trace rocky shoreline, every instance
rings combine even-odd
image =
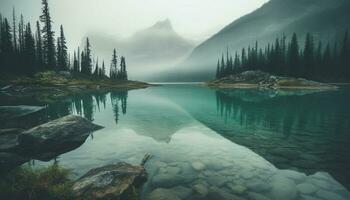
[[[37,159],[43,161],[48,161],[53,159],[59,155],[74,149],[83,144],[90,134],[91,133],[104,127],[92,123],[86,119],[79,116],[69,115],[64,117],[42,124],[26,130],[16,128],[0,129],[0,156],[1,160],[0,165],[0,172],[8,171],[32,159]]]
[[[68,73],[44,72],[37,74],[33,77],[24,77],[8,80],[0,80],[0,105],[12,105],[11,102],[19,100],[25,100],[24,103],[31,99],[35,99],[39,102],[49,103],[59,98],[75,94],[84,94],[94,92],[104,92],[116,90],[124,90],[143,89],[154,85],[143,82],[135,81],[115,81],[108,79],[92,79],[88,77],[77,77]]]
[[[260,71],[246,71],[239,74],[233,75],[212,81],[206,82],[206,85],[213,88],[259,88],[282,89],[308,89],[313,90],[311,89],[324,90],[332,90],[337,89],[337,86],[329,84],[308,80],[301,78],[284,77],[280,76],[276,76]]]
[[[97,125],[82,117],[74,115],[68,115],[26,130],[21,128],[12,128],[0,129],[0,175],[4,175],[12,172],[16,173],[16,169],[23,164],[32,160],[49,161],[64,153],[68,152],[77,148],[83,144],[92,132],[96,131],[105,127]],[[139,165],[133,165],[124,162],[100,167],[92,169],[76,181],[66,180],[67,184],[72,182],[71,192],[75,199],[138,199],[139,193],[137,192],[143,184],[147,181],[148,175],[144,166],[151,156],[147,153]],[[42,111],[45,107],[31,106],[0,106],[0,119],[17,119],[29,116]]]

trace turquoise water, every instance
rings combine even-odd
[[[93,168],[122,161],[138,164],[147,152],[154,156],[146,165],[149,175],[149,179],[143,188],[142,198],[160,199],[163,194],[169,199],[309,199],[313,198],[324,199],[350,199],[348,189],[350,185],[350,131],[350,90],[346,89],[325,92],[293,90],[281,91],[246,89],[216,90],[197,85],[167,85],[140,90],[112,92],[73,96],[48,104],[47,119],[53,119],[69,114],[81,115],[106,128],[92,133],[85,143],[76,149],[58,156],[55,160],[61,165],[72,170],[72,176],[76,178]],[[47,165],[55,161],[45,162],[36,160],[30,163],[36,167]]]

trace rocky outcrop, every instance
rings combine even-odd
[[[122,199],[120,198],[130,199],[129,195],[136,195],[135,193],[136,189],[140,187],[147,179],[148,175],[144,167],[145,162],[150,158],[150,155],[146,155],[141,164],[142,165],[133,165],[123,162],[94,169],[91,170],[84,175],[74,183],[73,187],[73,191],[76,195],[76,199],[81,200],[114,199]]]
[[[91,132],[95,131],[104,127],[92,123],[86,119],[78,116],[70,115],[38,126],[28,130],[24,131],[21,129],[0,129],[0,160],[1,158],[0,167],[2,169],[10,169],[30,160],[31,159],[36,159],[44,161],[48,161],[51,160],[57,156],[72,150],[83,144]]]
[[[263,88],[286,89],[291,89],[295,88],[302,89],[335,89],[338,87],[331,85],[327,84],[308,80],[301,78],[284,77],[280,76],[276,76],[260,71],[247,71],[219,79],[213,81],[207,82],[208,87],[223,88]]]
[[[42,149],[53,150],[57,150],[66,146],[77,144],[84,142],[91,132],[95,131],[104,127],[92,123],[86,119],[79,116],[69,115],[62,118],[57,119],[42,125],[38,126],[26,131],[19,135],[18,141],[22,148],[28,148],[32,150],[38,150],[42,151]]]

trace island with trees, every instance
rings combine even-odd
[[[217,63],[215,80],[208,82],[208,86],[217,87],[258,87],[281,88],[296,88],[323,89],[336,88],[336,86],[327,83],[344,83],[350,81],[350,44],[348,36],[348,31],[346,31],[341,42],[328,42],[324,45],[321,40],[316,41],[311,33],[307,33],[303,47],[301,47],[296,33],[292,34],[291,41],[287,43],[284,35],[276,39],[274,43],[270,44],[263,48],[260,47],[257,41],[254,46],[248,46],[248,48],[243,48],[240,53],[236,52],[234,58],[227,49],[226,58],[223,53]]]
[[[19,92],[27,91],[32,93],[36,91],[49,91],[53,88],[68,92],[86,91],[86,89],[99,89],[124,88],[131,89],[148,87],[150,84],[128,80],[126,60],[125,56],[118,56],[116,49],[111,49],[112,55],[110,68],[105,66],[105,61],[100,61],[92,56],[92,48],[88,37],[86,40],[85,45],[82,49],[79,47],[71,53],[68,49],[63,25],[60,26],[60,33],[56,34],[53,30],[53,24],[47,0],[42,0],[42,14],[34,26],[26,22],[22,14],[18,21],[16,15],[15,8],[13,8],[13,16],[11,20],[0,15],[0,85],[2,85],[1,90],[12,92],[21,91]],[[56,39],[54,35],[59,35]]]

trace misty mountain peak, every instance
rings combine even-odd
[[[170,20],[168,18],[162,21],[159,21],[150,28],[154,29],[158,29],[169,30],[173,30],[172,24]]]

